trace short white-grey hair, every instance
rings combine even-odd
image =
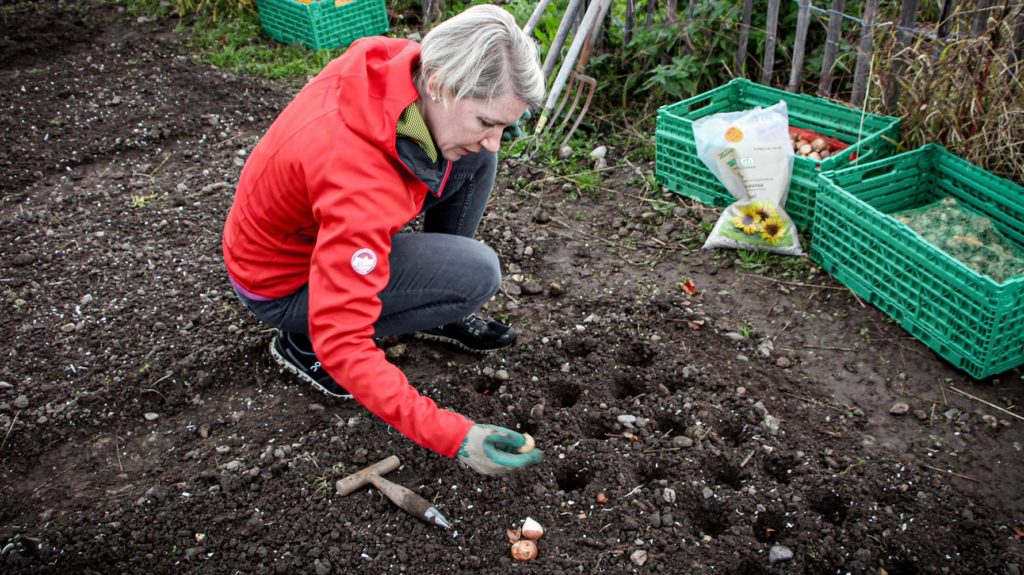
[[[449,102],[470,98],[489,100],[513,94],[528,104],[531,109],[542,106],[545,96],[545,84],[534,41],[519,28],[513,16],[504,9],[491,5],[478,5],[469,8],[432,29],[422,40],[420,66],[416,78],[417,87],[424,94],[429,80],[433,80],[435,93],[428,95]]]

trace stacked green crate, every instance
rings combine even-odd
[[[807,229],[813,224],[818,172],[843,168],[854,162],[870,161],[892,155],[899,136],[900,122],[897,118],[870,114],[862,116],[860,111],[819,98],[787,92],[741,79],[735,79],[720,87],[686,100],[659,108],[656,133],[656,177],[659,182],[672,191],[711,205],[726,206],[735,200],[697,156],[692,127],[693,121],[712,114],[748,110],[757,107],[768,107],[782,100],[787,102],[790,126],[809,129],[850,144],[849,148],[822,161],[796,156],[786,210],[799,227]]]
[[[896,320],[901,326],[948,361],[978,379],[1024,364],[1024,277],[1018,276],[999,282],[976,271],[930,243],[892,215],[952,197],[968,210],[988,218],[1006,241],[1024,248],[1024,187],[991,174],[936,145],[928,145],[911,152],[820,175],[814,223],[815,239],[810,256],[834,277]]]
[[[294,0],[256,0],[262,28],[273,39],[286,44],[302,43],[313,50],[346,47],[358,38],[386,33],[389,29],[385,0],[322,0],[305,3]]]

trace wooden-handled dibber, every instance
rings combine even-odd
[[[373,485],[399,508],[413,516],[429,524],[439,526],[446,529],[450,528],[448,521],[430,502],[406,487],[398,485],[381,476],[400,467],[400,461],[398,457],[393,455],[352,474],[336,482],[336,490],[340,496],[346,496],[368,484]]]

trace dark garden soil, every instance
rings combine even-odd
[[[403,337],[381,343],[423,393],[474,419],[530,431],[546,454],[546,463],[513,477],[486,479],[411,443],[352,403],[328,401],[272,367],[265,349],[271,333],[248,316],[233,296],[221,266],[219,234],[245,154],[296,90],[198,64],[184,49],[173,19],[147,22],[109,4],[34,2],[0,5],[0,265],[2,362],[0,369],[0,571],[7,573],[809,573],[1020,573],[1024,562],[1024,422],[997,408],[1024,404],[1018,369],[978,383],[963,375],[806,260],[771,258],[767,263],[699,250],[702,228],[715,212],[645,185],[652,162],[625,161],[628,150],[611,147],[598,189],[580,194],[570,178],[552,176],[543,163],[507,161],[480,236],[503,257],[507,283],[488,311],[511,320],[524,331],[520,346],[482,359]],[[370,489],[342,498],[332,492],[334,480],[395,453],[404,465],[389,477],[429,498],[454,524],[448,532],[417,522]],[[538,559],[524,565],[511,561],[507,533],[529,515],[545,526]],[[692,296],[676,286],[688,277],[700,291]]]

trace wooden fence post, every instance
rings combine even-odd
[[[904,52],[910,45],[912,38],[912,29],[916,21],[916,14],[918,7],[918,0],[903,0],[900,9],[899,27],[896,37],[895,55],[890,67],[890,72],[885,84],[883,103],[884,109],[888,112],[894,112],[901,92],[900,77],[906,67],[906,57]]]
[[[749,40],[753,0],[744,0],[743,3],[737,52],[735,62],[735,68],[734,75],[739,76],[743,76],[743,68],[747,55],[747,51]]]
[[[791,74],[787,88],[790,91],[797,91],[799,84],[799,80],[802,70],[805,53],[806,38],[809,24],[810,0],[798,0],[798,17],[796,35],[794,43]]]
[[[992,9],[992,0],[977,0],[976,9],[971,30],[971,35],[975,37],[981,36],[987,29],[989,13]]]
[[[1024,1],[1018,2],[1016,20],[1014,27],[1014,31],[1013,40],[1014,44],[1013,53],[1014,60],[1018,63],[1024,62]]]
[[[763,67],[761,79],[761,83],[770,85],[771,81],[774,63],[776,38],[778,23],[778,16],[780,4],[780,0],[769,0],[767,16],[765,50],[763,60]],[[870,0],[877,3],[877,0]]]
[[[667,21],[670,25],[675,24],[678,20],[678,7],[677,0],[666,0]]]
[[[945,40],[949,35],[955,21],[954,15],[956,7],[955,0],[943,0],[938,22],[938,28],[936,34],[937,41],[933,44],[931,59],[933,64],[937,61],[945,46]]]
[[[635,24],[635,0],[626,0],[626,10],[624,28],[624,44],[628,45],[631,41]]]
[[[842,33],[842,25],[844,5],[844,0],[832,0],[829,18],[828,28],[818,91],[818,95],[822,97],[830,97],[832,90],[832,86],[834,79],[833,68],[836,62],[840,38]]]
[[[443,12],[444,6],[444,0],[424,0],[422,4],[422,16],[423,22],[429,24],[436,18],[440,18]]]
[[[858,106],[864,102],[872,57],[873,31],[878,13],[879,0],[867,0],[862,15],[863,24],[860,41],[858,47],[858,55],[855,68],[853,89],[851,95],[851,104]]]

